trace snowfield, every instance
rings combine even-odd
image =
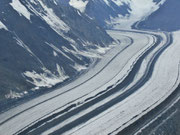
[[[161,32],[129,31],[112,30],[107,32],[120,44],[113,44],[96,65],[91,67],[88,72],[82,75],[76,80],[69,84],[52,92],[39,97],[21,105],[13,108],[4,113],[0,114],[0,134],[6,133],[7,135],[16,134],[25,134],[29,133],[36,134],[71,134],[82,135],[86,134],[90,135],[99,134],[115,134],[127,127],[132,123],[136,121],[144,115],[160,104],[176,89],[180,82],[179,71],[180,73],[180,59],[179,55],[180,51],[180,43],[178,39],[180,32],[169,33]],[[34,77],[39,76],[35,73],[26,72],[26,75]],[[62,70],[59,66],[59,75],[65,77]],[[76,66],[79,70],[83,70],[85,68]],[[41,78],[46,79],[44,75],[40,75]]]

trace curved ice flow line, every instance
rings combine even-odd
[[[162,115],[172,107],[175,103],[179,101],[180,97],[179,98],[179,93],[174,100],[170,103],[166,105],[165,109],[161,111],[157,114],[157,117],[154,117],[147,121],[144,125],[140,127],[135,131],[134,132],[133,134],[137,135],[139,133],[150,124],[154,122],[157,118],[161,117],[161,115]],[[176,82],[174,84],[172,88],[172,89],[176,89],[177,85],[179,84],[180,78],[180,61],[178,66],[179,68],[179,69]]]
[[[176,88],[178,87],[180,80],[180,62],[178,66],[179,68],[177,78],[177,79],[172,87],[171,86],[172,91],[170,92],[165,93],[164,96],[151,106],[150,105],[147,109],[143,110],[142,115],[140,113],[139,116],[136,116],[140,118],[142,117],[140,116],[145,116],[146,114],[150,112],[154,109],[155,109],[160,105],[164,103],[167,99],[168,98],[174,93],[179,90]],[[138,129],[131,133],[134,135],[136,135],[141,132],[144,128],[148,127],[148,125],[152,123],[160,117],[167,111],[176,103],[178,102],[180,98],[179,95],[180,95],[178,92],[178,96],[177,94],[169,103],[164,106],[166,107],[163,107],[163,110],[161,110],[154,116],[145,122],[146,123],[141,126],[142,127],[138,127]],[[110,133],[111,134],[117,134],[117,133],[122,131],[124,129],[122,128],[123,129],[119,130],[118,129]],[[132,123],[128,124],[130,125],[134,122],[139,120],[138,119],[138,118],[134,121],[132,120],[134,119],[130,119],[133,121],[128,121]],[[120,126],[119,128],[121,128]],[[124,128],[126,128],[125,126]]]
[[[133,66],[139,58],[144,52],[146,52],[145,50],[141,55],[140,54],[138,58],[136,58],[136,59],[133,63],[133,65],[131,65],[131,69],[130,68],[127,74],[122,77],[124,78],[121,78],[121,81],[119,80],[118,79],[118,83],[121,82],[129,73],[130,72],[133,67]],[[30,124],[31,125],[32,125],[37,122],[40,121],[40,120],[45,118],[45,116],[47,117],[47,116],[51,114],[51,115],[55,115],[52,113],[62,108],[61,106],[59,109],[58,107],[55,111],[54,109],[53,111],[46,115],[44,116],[43,116],[36,121]],[[68,104],[72,103],[71,102],[67,104],[66,105],[70,105],[66,108],[63,110],[66,110],[66,112],[71,109],[75,107],[73,105],[77,104],[78,103],[74,103],[71,105]],[[77,107],[82,104],[90,100],[92,98],[90,97],[86,97],[88,98],[84,100],[86,101],[80,103],[80,104],[77,105]],[[110,90],[108,89],[106,90],[102,92],[102,91],[96,94],[97,95],[101,95],[105,92]],[[78,98],[78,99],[71,101],[73,102],[79,99],[84,97],[85,96],[86,96],[91,93],[92,93],[92,91],[87,94],[83,96]],[[94,90],[93,91],[93,92],[97,90],[98,88]],[[150,47],[146,49],[147,51]],[[121,72],[119,70],[118,74]],[[113,76],[116,77],[117,75]],[[29,126],[28,124],[27,129]],[[64,104],[63,108],[65,106]],[[106,82],[107,83],[110,81]],[[61,111],[63,111],[62,109]],[[71,107],[72,106],[74,107]]]
[[[63,95],[63,94],[72,90],[78,87],[87,82],[99,74],[104,68],[108,66],[110,62],[114,59],[123,51],[130,46],[133,42],[132,38],[127,36],[125,37],[129,38],[130,42],[127,46],[128,47],[126,47],[117,54],[103,67],[102,66],[102,70],[101,68],[97,73],[81,83],[77,85],[72,88],[69,89],[64,92],[61,93],[57,95],[47,99],[43,101],[28,108],[20,112],[15,115],[14,115],[7,119],[2,122],[0,122],[0,126],[6,122],[19,115],[26,111],[31,109],[39,105],[43,104],[43,103],[48,101],[59,96]],[[71,103],[70,101],[68,104]]]
[[[2,122],[1,121],[1,125],[15,117],[26,111],[31,109],[36,106],[41,104],[54,98],[63,94],[63,93],[60,94],[55,96],[49,99],[45,100],[44,101],[37,104],[33,106],[32,106],[29,108],[15,115],[14,115],[11,117]],[[98,74],[95,75],[89,79],[82,83],[84,83],[86,82],[95,76],[97,75]],[[114,59],[120,52],[114,57],[112,58]],[[105,65],[107,66],[110,62],[109,62]],[[126,49],[125,47],[121,52]],[[75,87],[78,87],[80,85],[82,85],[80,84],[77,86]],[[130,37],[128,38],[131,40],[132,40]],[[74,88],[73,86],[72,90]],[[103,70],[102,68],[101,70]],[[71,90],[70,88],[69,90]],[[129,43],[129,45],[130,45],[130,44]],[[103,66],[103,68],[104,68],[104,67]],[[100,71],[99,70],[99,72],[100,72]],[[67,92],[67,91],[66,90],[66,92]],[[65,93],[65,92],[64,91],[64,93]]]
[[[166,99],[170,94],[171,96],[171,92],[169,93],[166,94],[168,95],[164,94],[166,95],[162,98],[164,99],[160,99],[162,103],[163,102],[164,104],[163,100]],[[179,83],[176,83],[179,81],[178,78],[172,88],[173,89],[177,87]],[[157,107],[157,106],[158,105],[154,106]],[[150,110],[152,109],[151,107]],[[177,80],[178,80],[178,81],[177,82]],[[175,87],[175,85],[176,85],[176,86]],[[177,101],[177,100],[176,99],[176,101]],[[116,133],[117,133],[117,132],[116,131]]]
[[[139,57],[144,53],[146,52],[144,51]],[[147,50],[151,47],[149,47],[145,50]],[[139,59],[137,57],[136,61]],[[134,65],[131,66],[132,68],[133,66]],[[135,64],[135,62],[133,63],[134,64]],[[151,46],[153,46],[152,44]],[[130,69],[129,71],[131,71]],[[144,47],[143,46],[143,48],[144,48]],[[118,54],[119,54],[119,53],[118,52]],[[117,56],[117,55],[116,54],[116,56]],[[43,117],[44,117],[44,116],[43,115]]]
[[[161,50],[160,48],[161,52],[164,47],[161,47]],[[160,51],[159,51],[155,54],[158,54]],[[61,132],[56,132],[59,133],[63,133]],[[98,109],[97,107],[96,110]],[[126,97],[128,97],[127,95]],[[104,104],[103,106],[105,106]],[[119,98],[119,97],[118,96],[118,98]],[[117,98],[116,97],[116,99],[117,99]],[[113,100],[114,100],[114,99],[113,98]],[[108,101],[108,103],[109,103],[109,102]],[[93,112],[93,111],[92,110],[92,112]],[[86,115],[85,114],[85,116],[86,116]]]
[[[103,68],[94,75],[88,79],[78,85],[76,85],[76,86],[72,88],[67,90],[67,91],[61,93],[48,99],[43,101],[28,108],[20,112],[15,115],[14,115],[0,123],[1,126],[2,124],[8,121],[14,117],[19,115],[26,111],[31,109],[39,105],[43,104],[43,103],[48,101],[52,99],[62,95],[63,94],[76,88],[77,87],[78,87],[92,79],[92,78],[96,76],[106,67],[107,67],[107,64],[108,66],[110,62],[114,59],[123,51],[127,48],[128,48],[128,46],[130,46],[133,42],[132,38],[127,36],[124,37],[130,38],[128,39],[132,42],[128,44],[130,45],[127,45],[127,47],[126,47],[113,57]],[[65,104],[67,105],[71,103],[70,101],[69,103]]]
[[[166,45],[166,47],[167,47],[167,46]]]

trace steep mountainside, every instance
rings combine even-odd
[[[180,1],[178,0],[166,0],[166,1],[157,11],[153,13],[149,16],[143,21],[138,24],[138,28],[147,29],[162,30],[166,31],[170,31],[179,30],[180,28],[180,15],[179,17],[180,9]]]
[[[87,16],[81,13],[77,10],[66,4],[62,4],[57,0],[1,0],[0,3],[0,77],[0,101],[6,98],[16,98],[26,94],[31,90],[38,89],[42,87],[51,87],[56,84],[62,82],[76,74],[82,70],[87,68],[92,61],[94,57],[96,58],[100,56],[102,52],[113,40],[106,32]]]
[[[160,5],[164,3],[165,0],[67,0],[65,1],[63,0],[64,3],[68,4],[86,14],[98,22],[102,27],[106,28],[125,29],[131,29],[131,26],[133,26],[133,24],[142,20],[146,17],[148,16],[155,11],[158,10]]]
[[[94,18],[99,22],[101,26],[110,28],[111,27],[117,24],[113,24],[116,23],[114,19],[117,18],[126,17],[124,16],[129,16],[131,10],[128,4],[128,2],[123,2],[119,4],[114,2],[115,1],[109,0],[96,0],[92,1],[90,0],[86,7],[85,13],[89,15],[90,17]]]
[[[99,58],[106,49],[108,49],[108,45],[112,43],[113,39],[108,35],[104,29],[129,29],[133,28],[138,29],[158,29],[168,31],[178,30],[180,17],[176,14],[179,10],[180,2],[176,0],[169,1],[167,0],[91,0],[2,0],[0,3],[0,82],[0,99],[13,98],[17,98],[27,94],[30,90],[34,91],[40,88],[48,87],[48,88],[72,78],[72,77],[88,68],[89,64],[96,58]]]

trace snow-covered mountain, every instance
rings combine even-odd
[[[104,135],[111,134],[126,135],[131,134],[152,135],[169,133],[175,135],[179,135],[180,93],[180,59],[179,55],[180,51],[179,41],[180,31],[175,31],[180,28],[179,18],[178,13],[180,4],[179,0],[74,0],[1,0],[0,3],[0,106],[0,135],[25,134],[39,135],[40,134],[74,134],[79,135],[100,134]]]
[[[89,16],[94,19],[103,27],[107,28],[130,29],[133,24],[145,18],[155,11],[159,9],[160,5],[162,5],[163,4],[165,0],[67,0],[66,3],[68,3],[73,7],[78,9],[82,12],[87,14]]]
[[[154,12],[143,21],[138,24],[138,28],[147,29],[159,30],[168,31],[172,31],[179,30],[180,28],[180,15],[179,17],[180,9],[180,1],[178,0],[166,0],[166,2],[160,6],[159,10],[158,10]]]
[[[176,14],[180,12],[179,10],[180,2],[177,0],[171,0],[173,1],[165,0],[63,0],[63,3],[69,4],[71,6],[86,14],[90,17],[98,22],[102,27],[106,28],[125,29],[129,29],[133,28],[138,29],[150,29],[157,30],[174,31],[180,29],[180,25],[179,24],[180,18],[178,14]]]
[[[51,87],[56,84],[64,81],[87,68],[94,58],[100,57],[112,42],[113,40],[97,23],[71,6],[64,4],[57,0],[1,0],[0,3],[0,77],[0,100],[7,98],[16,98],[26,94],[31,90],[34,90],[43,87]]]
[[[1,0],[0,5],[0,77],[1,75],[0,84],[0,99],[11,98],[16,98],[26,94],[31,90],[35,90],[44,87],[51,87],[58,83],[66,81],[87,68],[94,59],[95,58],[99,58],[109,48],[108,45],[112,43],[113,39],[106,33],[105,29],[129,29],[133,28],[144,29],[158,29],[171,31],[179,29],[179,18],[178,14],[180,2],[177,0],[167,1],[169,0]]]

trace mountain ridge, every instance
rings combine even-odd
[[[87,68],[94,58],[100,57],[101,53],[98,48],[107,48],[114,40],[96,23],[88,17],[77,10],[69,6],[63,6],[58,1],[50,0],[52,1],[45,0],[41,1],[37,0],[26,1],[18,0],[2,0],[0,6],[0,39],[1,43],[0,50],[0,61],[1,77],[0,83],[1,99],[10,98],[18,98],[28,93],[30,89],[33,91],[42,87],[51,87],[66,80]]]

